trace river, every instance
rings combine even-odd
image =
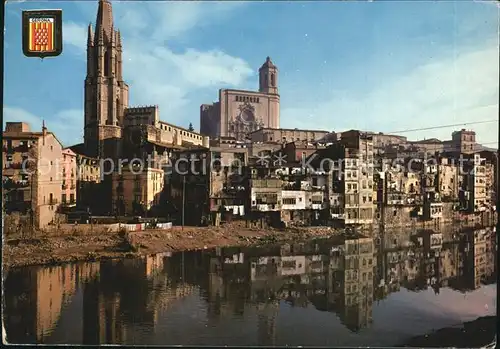
[[[458,231],[445,236],[425,231],[386,235],[374,238],[351,236],[264,247],[242,247],[160,254],[143,258],[76,263],[45,267],[30,267],[11,269],[4,282],[4,324],[8,343],[176,345],[287,345],[318,346],[395,346],[413,337],[496,313],[496,237],[492,228]]]

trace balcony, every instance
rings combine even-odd
[[[68,186],[65,184],[62,185],[62,190],[66,190]]]
[[[76,189],[76,185],[74,184],[72,184],[70,188],[70,189],[74,190],[72,189]]]
[[[30,147],[28,144],[24,144],[13,148],[13,151],[16,152],[25,153],[29,151]]]
[[[50,199],[48,201],[49,206],[50,205],[54,205],[58,203],[58,200],[54,198]]]

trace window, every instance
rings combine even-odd
[[[276,83],[275,80],[275,74],[271,74],[271,86],[274,87]]]
[[[62,203],[66,203],[67,198],[66,200],[66,194],[62,194]]]
[[[296,198],[283,198],[283,205],[295,205],[296,203]]]

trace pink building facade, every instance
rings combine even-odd
[[[77,169],[76,154],[70,148],[66,148],[62,151],[61,174],[61,183],[62,187],[61,196],[61,201],[62,205],[67,206],[76,206],[76,195]]]

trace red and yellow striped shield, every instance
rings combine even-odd
[[[54,52],[56,48],[54,41],[55,41],[54,28],[54,18],[29,18],[29,51],[41,53],[46,52]]]

